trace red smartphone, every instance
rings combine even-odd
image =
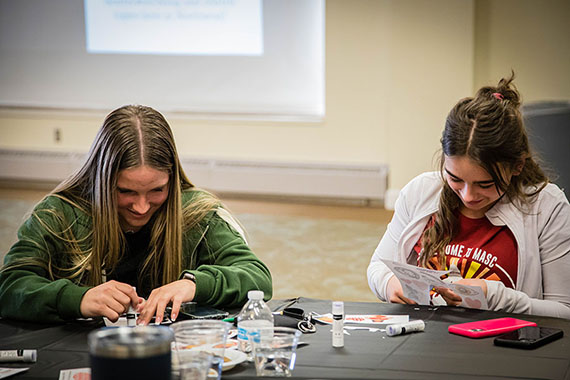
[[[451,325],[448,328],[448,332],[472,338],[480,338],[499,335],[527,326],[536,326],[536,322],[527,321],[514,318],[504,317],[506,318],[500,318],[485,320],[464,323]]]

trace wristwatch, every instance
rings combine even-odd
[[[182,279],[189,280],[196,284],[196,278],[194,274],[187,272],[185,272]]]

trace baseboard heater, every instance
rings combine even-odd
[[[386,165],[352,165],[348,164],[251,161],[205,158],[182,157],[181,161],[185,171],[193,183],[200,187],[219,193],[261,197],[289,197],[310,198],[324,200],[345,200],[353,202],[382,203],[386,193],[388,169]],[[5,181],[42,182],[57,183],[74,171],[84,161],[85,153],[67,152],[0,149],[0,180]]]

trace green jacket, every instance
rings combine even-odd
[[[266,300],[272,297],[272,283],[270,271],[252,252],[240,234],[227,221],[227,216],[222,218],[217,211],[211,211],[199,224],[183,234],[183,256],[187,263],[192,252],[197,251],[197,262],[194,268],[187,268],[183,271],[193,273],[196,279],[196,291],[194,302],[220,307],[232,307],[241,306],[247,299],[247,291],[252,290],[264,290]],[[80,283],[61,278],[61,273],[54,272],[54,280],[50,279],[47,267],[35,266],[26,266],[0,272],[0,317],[41,322],[50,321],[54,322],[82,317],[80,310],[80,303],[83,295],[91,288]],[[51,229],[58,233],[62,232],[62,226],[70,225],[74,236],[80,239],[88,235],[92,228],[92,218],[58,197],[48,196],[35,207],[41,220],[31,215],[18,230],[18,240],[12,247],[5,257],[5,266],[20,258],[29,257],[41,257],[51,259],[54,268],[66,268],[66,250],[68,245],[47,230]],[[183,192],[183,203],[191,202],[195,191]],[[52,213],[44,210],[55,210],[64,217],[63,223]],[[89,244],[88,238],[81,244]]]

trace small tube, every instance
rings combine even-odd
[[[407,323],[387,325],[386,330],[386,334],[389,336],[394,336],[414,332],[424,331],[425,325],[424,320],[415,320]]]
[[[336,348],[344,347],[344,303],[341,301],[335,301],[332,305],[332,314],[333,318],[332,327],[332,346]]]
[[[37,350],[33,349],[34,350],[25,350],[19,349],[21,350],[0,350],[0,362],[6,363],[11,362],[36,362],[37,358]]]
[[[137,316],[136,315],[136,311],[132,306],[130,303],[129,308],[126,314],[127,324],[129,326],[136,326],[136,320]],[[136,293],[136,287],[132,286],[135,291]]]

